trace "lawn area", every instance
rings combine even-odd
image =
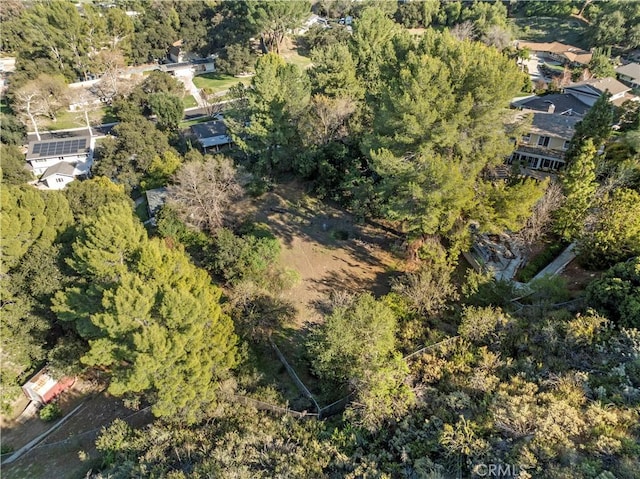
[[[191,120],[184,120],[179,123],[179,128],[189,128],[189,127],[197,124],[206,122],[211,121],[211,117],[207,116],[203,117]]]
[[[54,131],[68,129],[78,128],[87,126],[86,125],[83,112],[75,112],[65,111],[58,114],[56,121],[47,120],[41,125],[42,130]],[[98,124],[111,123],[117,121],[110,107],[105,107],[107,106],[91,111],[89,115],[92,124]]]
[[[311,67],[312,63],[310,58],[299,54],[296,50],[282,55],[286,62],[292,64],[299,66],[302,69],[306,69]]]
[[[228,75],[217,73],[207,73],[200,75],[198,75],[193,78],[193,82],[197,88],[208,88],[214,93],[215,93],[227,90],[233,86],[240,82],[246,85],[250,83],[251,77],[238,78]]]
[[[586,26],[576,19],[572,18],[530,17],[532,18],[518,18],[512,19],[517,28],[516,38],[533,42],[551,42],[556,41],[587,49],[590,47],[588,36],[586,34]]]
[[[199,106],[193,95],[188,95],[183,98],[184,109],[185,108],[191,108]]]

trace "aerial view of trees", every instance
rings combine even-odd
[[[595,47],[589,69],[596,78],[615,76],[614,65],[640,45],[640,8],[632,1],[446,1],[208,1],[21,2],[7,0],[0,11],[2,55],[15,57],[15,71],[7,75],[0,122],[0,338],[3,429],[3,471],[9,477],[173,477],[409,478],[494,477],[632,479],[640,466],[640,107],[604,92],[575,123],[575,135],[554,153],[566,163],[559,171],[532,171],[509,157],[532,126],[531,115],[509,108],[514,98],[530,93],[531,81],[511,40],[541,34],[551,42],[561,33],[518,26],[521,19],[569,22],[581,45]],[[91,171],[57,191],[47,190],[24,161],[29,142],[88,135],[93,151]],[[191,80],[165,71],[168,49],[213,58],[216,70],[201,77],[222,88],[207,87],[193,109]],[[21,386],[41,369],[56,378],[76,378],[72,395],[64,392],[28,419]],[[60,435],[23,447],[61,414]],[[77,116],[84,130],[47,131],[70,115]],[[198,132],[208,127],[229,144],[207,146]],[[546,266],[560,254],[568,262],[548,276]],[[97,125],[95,105],[111,117],[109,125]],[[69,83],[89,80],[91,88],[79,90]]]

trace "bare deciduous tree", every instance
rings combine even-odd
[[[517,234],[516,238],[524,248],[528,249],[551,229],[552,221],[552,214],[556,209],[560,207],[564,199],[561,185],[556,181],[550,183],[542,198],[536,203],[531,216],[528,220],[524,228]]]
[[[173,207],[184,222],[195,227],[213,232],[223,225],[225,214],[231,202],[241,194],[242,190],[237,181],[237,172],[229,158],[219,157],[213,157],[207,159],[204,163],[196,162],[185,163],[178,171],[173,179],[173,184],[169,186],[169,204]]]
[[[37,119],[45,115],[46,110],[45,105],[39,90],[31,81],[15,92],[12,106],[20,116],[27,117],[33,126],[36,135],[39,141],[41,138],[39,132]]]
[[[95,58],[95,62],[97,67],[102,73],[100,80],[95,86],[95,93],[105,102],[109,104],[119,95],[126,95],[130,90],[126,87],[131,83],[121,79],[122,72],[126,65],[125,59],[120,51],[116,50],[103,50],[98,53]]]
[[[346,98],[330,98],[324,95],[316,95],[311,99],[310,107],[307,113],[303,118],[301,125],[302,134],[306,139],[306,144],[326,144],[347,134],[345,124],[348,119],[356,110],[356,104],[352,99]]]
[[[451,35],[460,41],[473,39],[475,36],[475,25],[470,21],[468,20],[461,23],[455,25],[450,31]]]

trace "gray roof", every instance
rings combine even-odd
[[[578,90],[589,93],[590,92],[598,96],[602,95],[606,90],[612,95],[614,95],[625,92],[630,90],[631,88],[613,78],[610,77],[606,78],[600,78],[587,80],[565,87],[565,90]]]
[[[549,107],[552,103],[555,107],[554,114],[563,114],[569,116],[584,116],[590,107],[572,95],[568,94],[548,94],[550,95],[537,96],[518,101],[513,103],[514,106],[524,108],[535,111],[544,112],[548,112]]]
[[[640,81],[640,64],[636,63],[629,63],[629,64],[616,68],[616,72],[622,75],[624,75],[633,79],[636,81]]]
[[[73,177],[74,175],[75,169],[73,165],[66,162],[62,161],[48,168],[41,177],[40,180],[43,180],[47,178],[56,174]]]
[[[27,160],[56,157],[73,156],[80,154],[88,154],[90,151],[90,137],[73,137],[71,138],[59,139],[43,141],[35,141],[29,143],[28,152],[26,156]]]
[[[553,113],[534,112],[531,132],[538,135],[549,136],[570,140],[573,136],[575,132],[575,125],[581,120],[578,117],[561,115]]]
[[[162,187],[154,189],[145,191],[145,193],[147,200],[149,215],[152,217],[154,217],[162,206],[165,204],[168,193],[167,187]]]
[[[201,143],[204,148],[217,145],[222,145],[231,143],[231,139],[229,138],[226,126],[223,121],[216,120],[191,126],[191,133]]]

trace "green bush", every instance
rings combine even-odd
[[[40,419],[46,422],[50,422],[55,420],[62,416],[62,412],[59,406],[55,403],[51,403],[46,405],[40,410],[39,415]]]
[[[567,244],[563,242],[555,243],[550,245],[530,261],[518,272],[517,277],[518,280],[525,283],[529,282],[538,273],[549,264],[563,251]]]
[[[215,242],[215,249],[210,265],[214,273],[220,276],[232,285],[244,280],[250,280],[262,286],[266,286],[270,277],[271,272],[280,255],[280,245],[277,239],[260,225],[255,225],[252,230],[240,236],[227,229],[222,229],[218,232]]]

